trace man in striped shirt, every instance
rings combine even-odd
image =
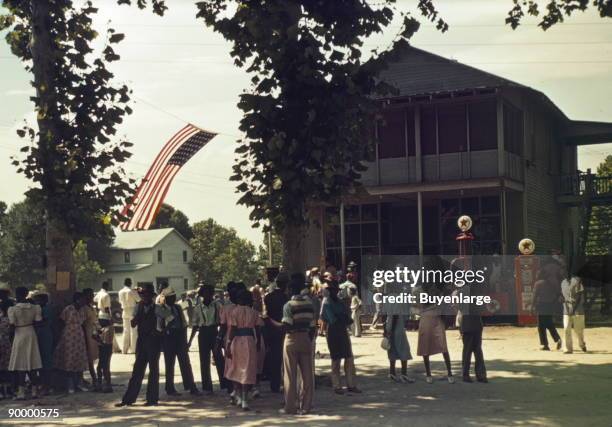
[[[295,414],[298,410],[303,414],[308,413],[311,409],[314,391],[314,382],[312,344],[315,334],[315,316],[314,307],[310,298],[301,294],[305,284],[305,279],[303,275],[296,274],[292,276],[290,284],[291,299],[284,305],[282,323],[286,331],[283,354],[284,374],[284,389],[285,405],[284,412],[288,414]],[[301,374],[302,391],[298,392],[298,368]],[[295,407],[299,396],[301,401],[299,407]]]

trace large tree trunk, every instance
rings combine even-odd
[[[288,224],[283,228],[282,236],[283,246],[283,270],[290,274],[297,273],[304,273],[306,269],[305,260],[305,249],[303,245],[306,227],[302,225]]]
[[[61,113],[58,109],[56,89],[57,72],[55,66],[57,48],[53,41],[51,32],[49,3],[45,1],[31,1],[32,14],[31,21],[32,31],[30,43],[30,49],[32,56],[32,69],[37,97],[36,101],[38,130],[38,147],[42,172],[42,190],[47,200],[51,200],[59,193],[58,184],[55,175],[57,156],[55,151],[61,137],[57,123],[62,120]],[[71,301],[71,296],[76,288],[72,250],[72,240],[62,218],[56,213],[50,211],[47,205],[46,226],[46,247],[47,269],[46,283],[54,304],[63,305]]]
[[[74,270],[73,247],[73,242],[66,231],[62,221],[48,217],[46,224],[46,244],[47,276],[46,281],[48,290],[51,295],[53,303],[59,306],[64,306],[72,302],[72,296],[76,289],[76,276]]]

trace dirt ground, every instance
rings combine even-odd
[[[612,426],[612,327],[587,328],[586,333],[588,353],[577,352],[567,355],[559,351],[538,351],[537,331],[532,327],[497,326],[485,328],[483,344],[490,384],[460,382],[460,342],[457,331],[448,331],[447,336],[457,384],[446,383],[441,355],[432,357],[432,369],[436,381],[430,385],[425,382],[422,361],[415,357],[409,364],[410,374],[418,380],[413,384],[396,384],[387,379],[388,367],[386,352],[380,349],[381,331],[369,332],[353,341],[360,386],[364,391],[362,395],[336,396],[328,385],[316,389],[314,414],[303,416],[281,416],[277,413],[282,397],[268,393],[267,384],[262,385],[262,397],[252,402],[250,412],[243,412],[229,405],[227,396],[220,392],[211,397],[192,397],[187,394],[173,398],[165,396],[161,379],[160,406],[145,408],[140,400],[134,407],[116,408],[112,405],[119,401],[127,383],[134,356],[115,354],[112,361],[113,383],[117,385],[113,394],[81,393],[70,396],[54,396],[24,402],[0,401],[0,425],[161,426],[241,426],[256,427],[301,425],[314,426],[437,426]],[[34,422],[30,419],[18,422],[8,419],[8,408],[59,408],[63,422]],[[324,357],[317,360],[317,376],[329,373],[330,361],[324,339],[319,338],[317,345]],[[199,364],[196,349],[192,348],[191,359],[195,374],[199,379]],[[408,332],[409,341],[416,354],[416,332]],[[163,373],[163,357],[160,364]],[[177,371],[177,383],[181,382]]]

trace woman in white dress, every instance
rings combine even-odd
[[[32,389],[32,397],[37,397],[38,393],[37,375],[35,375],[35,371],[40,370],[42,366],[37,337],[34,327],[35,324],[42,321],[41,307],[26,301],[28,290],[24,287],[18,287],[16,290],[16,304],[8,309],[8,315],[10,327],[14,332],[14,336],[8,370],[15,373],[18,390],[17,395],[17,399],[25,399],[25,381],[26,373],[29,377],[30,381],[34,386]]]

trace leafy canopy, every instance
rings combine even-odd
[[[251,242],[238,236],[235,229],[222,226],[212,219],[196,222],[193,226],[194,237],[190,241],[193,251],[193,260],[190,265],[198,281],[202,281],[207,284],[221,286],[231,280],[238,281],[243,281],[248,285],[252,284],[259,276],[259,264],[257,260],[257,250]]]
[[[392,89],[375,78],[392,54],[397,53],[418,27],[417,21],[407,14],[402,14],[402,27],[391,49],[363,58],[362,53],[363,43],[366,38],[390,25],[397,12],[393,0],[370,3],[362,0],[312,1],[285,0],[249,1],[204,0],[197,3],[198,17],[233,43],[231,53],[237,66],[244,67],[252,75],[250,92],[242,94],[238,105],[244,114],[240,124],[244,137],[236,150],[237,158],[232,179],[239,182],[237,189],[242,195],[239,202],[251,208],[250,218],[257,227],[264,219],[280,230],[286,225],[300,225],[307,221],[308,203],[332,201],[342,194],[356,192],[356,182],[364,168],[361,162],[372,157],[374,145],[369,123],[376,109],[373,94],[387,93]],[[422,13],[444,30],[447,26],[438,16],[431,0],[420,0],[418,4]]]
[[[112,85],[113,73],[109,71],[108,64],[120,59],[113,47],[125,37],[110,28],[105,36],[105,45],[100,52],[94,51],[93,44],[100,36],[91,25],[98,10],[93,1],[75,2],[68,0],[39,1],[31,0],[3,0],[2,5],[8,12],[0,18],[0,30],[7,30],[6,39],[12,51],[23,63],[26,70],[32,73],[36,96],[32,97],[37,115],[37,129],[26,124],[16,133],[30,142],[21,149],[25,157],[13,161],[19,171],[36,184],[27,194],[33,201],[42,203],[49,218],[62,223],[66,233],[72,238],[103,235],[108,221],[116,225],[121,216],[117,210],[131,193],[131,181],[125,179],[120,164],[130,157],[128,141],[116,138],[117,127],[132,110],[129,106],[130,91],[126,85]],[[154,13],[163,14],[165,6],[162,0],[150,0]],[[147,0],[136,0],[137,7],[145,8]],[[131,0],[118,0],[118,4],[131,4]]]
[[[181,211],[168,204],[163,203],[153,223],[150,228],[152,229],[167,228],[174,228],[184,237],[188,240],[193,237],[193,231],[187,216]]]

